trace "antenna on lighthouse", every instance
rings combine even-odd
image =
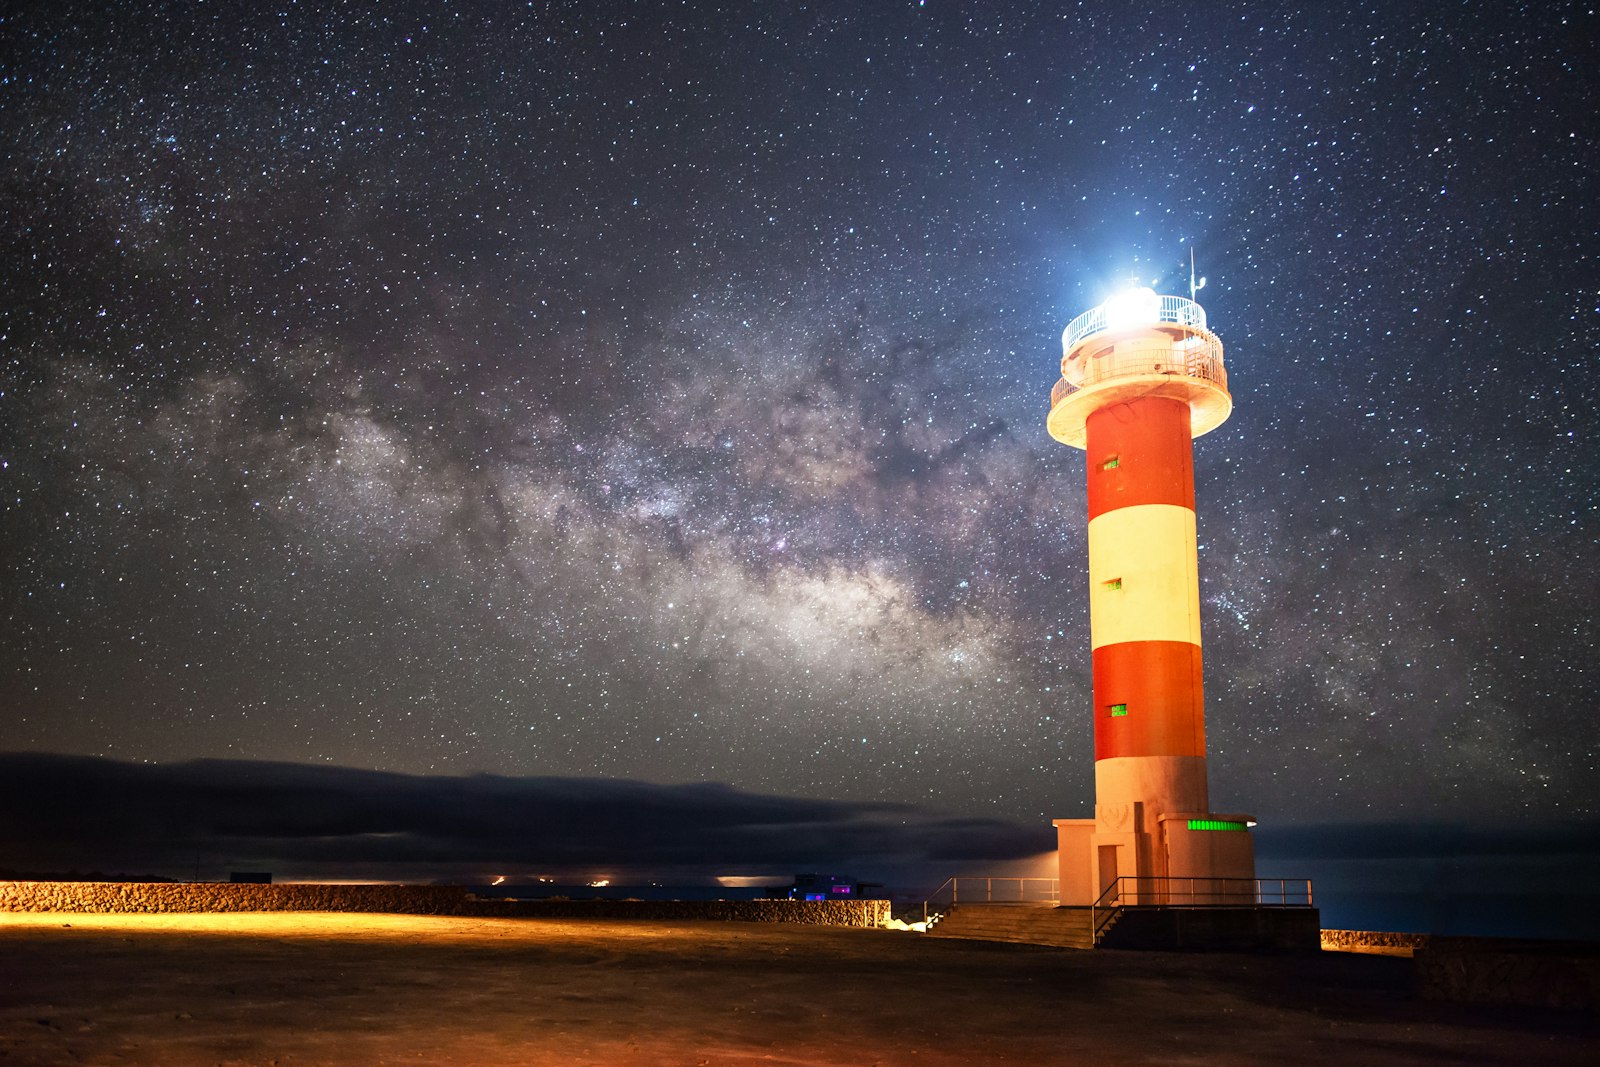
[[[1203,276],[1196,281],[1194,246],[1191,244],[1191,276],[1190,281],[1191,301],[1194,301],[1198,289],[1205,287],[1206,280]]]

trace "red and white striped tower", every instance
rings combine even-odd
[[[1254,879],[1249,816],[1215,814],[1208,811],[1192,439],[1219,426],[1231,412],[1221,341],[1206,326],[1205,312],[1195,301],[1136,288],[1074,319],[1063,334],[1062,377],[1053,391],[1047,429],[1055,439],[1087,451],[1089,559],[1097,811],[1094,820],[1058,820],[1063,903],[1087,903],[1121,878],[1122,901],[1201,903],[1230,899],[1245,886],[1192,879]]]

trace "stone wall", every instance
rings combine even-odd
[[[149,913],[292,911],[378,912],[412,914],[461,914],[469,896],[462,887],[371,885],[188,883],[37,882],[0,882],[0,912]]]
[[[467,904],[471,914],[487,916],[612,919],[640,919],[656,921],[733,921],[862,927],[882,927],[890,920],[890,902],[882,900],[795,901],[791,900],[696,901],[591,900],[503,901],[479,900]]]
[[[1322,945],[1325,950],[1409,956],[1413,959],[1413,984],[1416,994],[1423,999],[1465,1003],[1515,1005],[1591,1010],[1600,1009],[1600,947],[1593,944],[1489,938],[1443,937],[1421,934],[1374,931],[1323,930]]]
[[[1424,934],[1395,932],[1323,929],[1321,933],[1321,945],[1324,950],[1409,956],[1419,949],[1427,947],[1429,935]]]
[[[1435,937],[1414,955],[1413,976],[1415,991],[1423,999],[1482,1004],[1520,1005],[1593,1011],[1600,1008],[1600,945],[1580,943],[1521,941],[1506,939]]]
[[[883,927],[890,918],[890,902],[874,900],[828,901],[753,900],[749,901],[527,901],[476,899],[459,886],[191,883],[147,883],[0,881],[0,912],[152,913],[293,911],[366,912],[520,918],[554,918],[631,919],[655,921],[738,921],[862,927]]]

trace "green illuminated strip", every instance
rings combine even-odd
[[[1112,704],[1109,710],[1111,717],[1122,717],[1128,715],[1127,704]]]
[[[1187,821],[1187,828],[1191,831],[1229,831],[1244,832],[1248,829],[1247,824],[1239,822],[1219,820],[1201,819],[1192,819]]]

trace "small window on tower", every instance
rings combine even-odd
[[[1100,466],[1101,471],[1111,470],[1118,468],[1120,464],[1119,456],[1113,455],[1103,461]]]
[[[1127,705],[1123,703],[1109,705],[1109,713],[1111,717],[1124,717],[1128,715]]]
[[[1122,587],[1122,579],[1118,577],[1103,582],[1103,588],[1109,591],[1114,590],[1120,590]]]

